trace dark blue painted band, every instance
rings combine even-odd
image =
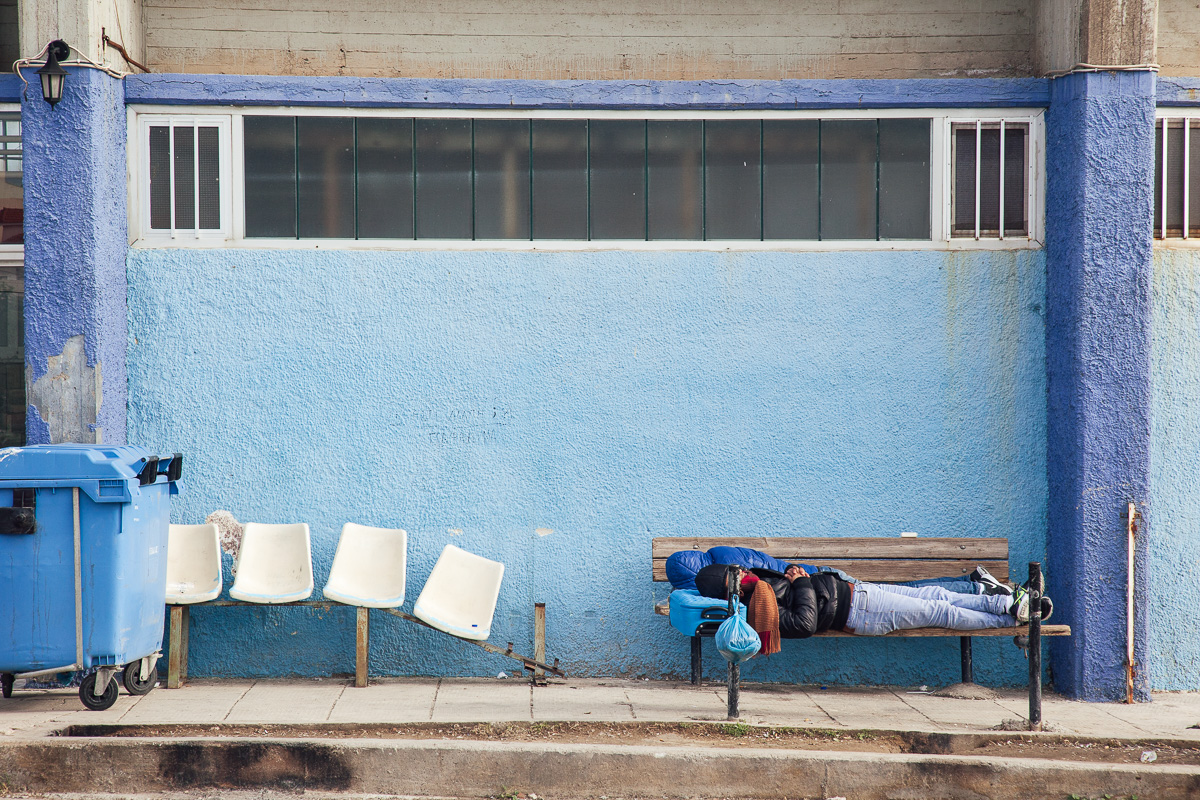
[[[1156,86],[1157,106],[1200,106],[1200,78],[1163,77],[1159,75]]]
[[[14,74],[0,74],[0,102],[20,102],[24,87],[24,82]]]
[[[1049,80],[1031,79],[701,81],[592,81],[442,80],[214,75],[152,74],[125,78],[126,102],[174,105],[338,106],[362,107],[455,108],[789,109],[1044,107],[1050,103]]]

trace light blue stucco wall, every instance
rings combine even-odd
[[[1155,527],[1149,552],[1149,569],[1144,577],[1150,599],[1148,640],[1151,684],[1157,689],[1200,691],[1200,456],[1200,326],[1200,252],[1186,249],[1156,249],[1154,259],[1152,447],[1151,456]]]
[[[471,252],[134,250],[129,254],[129,441],[186,453],[186,493],[174,501],[173,520],[191,523],[222,507],[244,521],[310,523],[319,596],[343,521],[404,527],[409,531],[409,609],[443,546],[450,542],[507,564],[491,641],[531,649],[533,602],[548,603],[548,653],[575,675],[686,675],[688,642],[650,609],[669,589],[650,580],[650,538],[673,535],[954,535],[1010,537],[1012,565],[1047,559],[1044,323],[1045,263],[1042,252]],[[353,615],[344,609],[197,609],[192,616],[191,675],[320,675],[353,670]],[[748,679],[942,685],[958,679],[957,640],[921,641],[785,643],[782,655],[744,667]],[[381,614],[372,619],[372,671],[382,674],[493,675],[515,664]],[[1022,684],[1027,663],[1007,639],[976,645],[976,676],[985,683]],[[708,647],[705,672],[714,676],[721,663]]]

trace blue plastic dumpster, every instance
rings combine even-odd
[[[156,683],[155,663],[160,655],[164,617],[166,550],[170,513],[170,496],[176,493],[183,460],[180,455],[158,456],[141,447],[67,444],[0,449],[0,616],[0,673],[4,697],[10,696],[15,679],[97,668],[83,679],[79,695],[86,707],[101,711],[117,700],[116,671],[124,667],[124,684],[131,694],[146,694]]]

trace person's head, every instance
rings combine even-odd
[[[744,570],[740,567],[732,565],[712,564],[698,571],[695,580],[697,591],[704,596],[723,600],[728,599],[727,586],[728,576],[731,571],[736,575],[735,579],[740,585]]]

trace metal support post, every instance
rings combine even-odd
[[[534,660],[538,662],[545,662],[546,656],[546,603],[534,603]],[[546,685],[546,671],[540,667],[534,666],[532,681],[535,685]]]
[[[1042,672],[1041,631],[1041,600],[1043,589],[1041,568],[1039,562],[1029,562],[1029,727],[1030,731],[1040,731],[1042,727]]]
[[[740,665],[731,661],[728,665],[727,696],[727,719],[731,721],[739,719]],[[734,617],[738,614],[739,606],[739,595],[736,570],[730,568],[726,574],[727,592],[729,604],[729,616]]]
[[[960,639],[961,667],[961,682],[965,684],[973,684],[973,666],[972,637],[963,635]]]
[[[360,688],[368,686],[369,659],[369,608],[359,606],[356,610],[356,657],[355,686]]]
[[[697,634],[691,637],[691,685],[699,685],[702,678],[702,637]]]

